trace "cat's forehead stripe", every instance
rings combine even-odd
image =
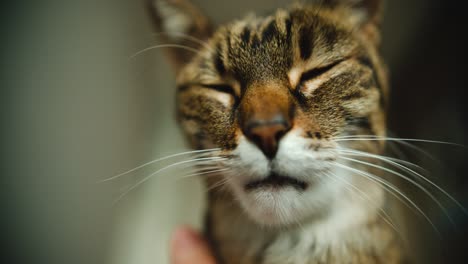
[[[262,41],[268,41],[279,34],[278,33],[276,22],[275,20],[271,20],[263,30],[262,35]]]
[[[312,12],[293,10],[288,11],[280,10],[274,15],[263,18],[251,17],[247,19],[230,24],[222,32],[219,42],[227,44],[218,45],[226,50],[219,53],[225,56],[216,56],[214,64],[221,76],[226,70],[231,72],[245,84],[260,79],[268,79],[281,76],[287,78],[287,72],[299,63],[307,63],[324,53],[325,48],[331,53],[338,40],[343,37],[342,30],[337,29],[333,22]],[[314,56],[316,45],[319,50]]]
[[[249,43],[250,41],[251,33],[251,29],[247,26],[246,26],[240,36],[241,40],[245,43]]]
[[[222,51],[222,47],[219,43],[216,47],[216,53],[214,56],[214,61],[215,67],[219,74],[222,75],[226,72],[226,70],[223,59]]]
[[[299,32],[299,41],[300,57],[304,60],[305,60],[309,59],[312,54],[312,43],[310,35],[311,35],[310,29],[303,27],[302,27]]]

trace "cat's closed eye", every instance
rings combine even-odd
[[[226,84],[202,84],[199,86],[220,92],[229,94],[235,97],[236,98],[238,97],[233,86]]]
[[[326,73],[331,70],[336,66],[342,62],[343,61],[337,61],[328,65],[320,67],[315,68],[304,72],[301,76],[299,82],[299,87],[304,83],[308,81],[312,80]]]

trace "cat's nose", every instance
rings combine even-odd
[[[273,118],[265,120],[266,119],[252,119],[247,122],[244,129],[244,133],[249,140],[258,146],[260,150],[264,153],[267,158],[272,159],[274,158],[277,152],[280,140],[291,128],[290,122],[285,118],[279,114],[273,117]]]

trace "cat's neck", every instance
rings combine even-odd
[[[309,264],[318,263],[401,263],[402,256],[401,243],[394,226],[390,223],[384,210],[386,205],[383,193],[376,190],[372,197],[348,196],[343,192],[343,197],[334,202],[333,210],[323,215],[287,228],[278,228],[264,227],[250,220],[228,193],[218,194],[212,192],[209,202],[206,230],[209,239],[223,264],[282,264],[287,263],[294,264],[305,263]]]

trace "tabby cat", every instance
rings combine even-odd
[[[358,136],[380,137],[386,134],[386,108],[388,88],[386,68],[378,52],[380,41],[379,25],[381,18],[382,0],[325,0],[318,3],[298,3],[262,17],[252,15],[216,28],[209,21],[193,4],[184,0],[151,0],[149,9],[160,38],[172,47],[165,50],[177,74],[177,106],[178,120],[192,147],[196,149],[214,149],[207,156],[218,157],[211,164],[219,169],[208,171],[203,177],[208,190],[208,209],[206,219],[206,235],[216,253],[219,263],[234,264],[393,263],[402,263],[407,259],[399,233],[387,213],[393,207],[383,186],[387,181],[383,178],[373,176],[377,161],[374,155],[383,153],[384,141],[346,140]]]

